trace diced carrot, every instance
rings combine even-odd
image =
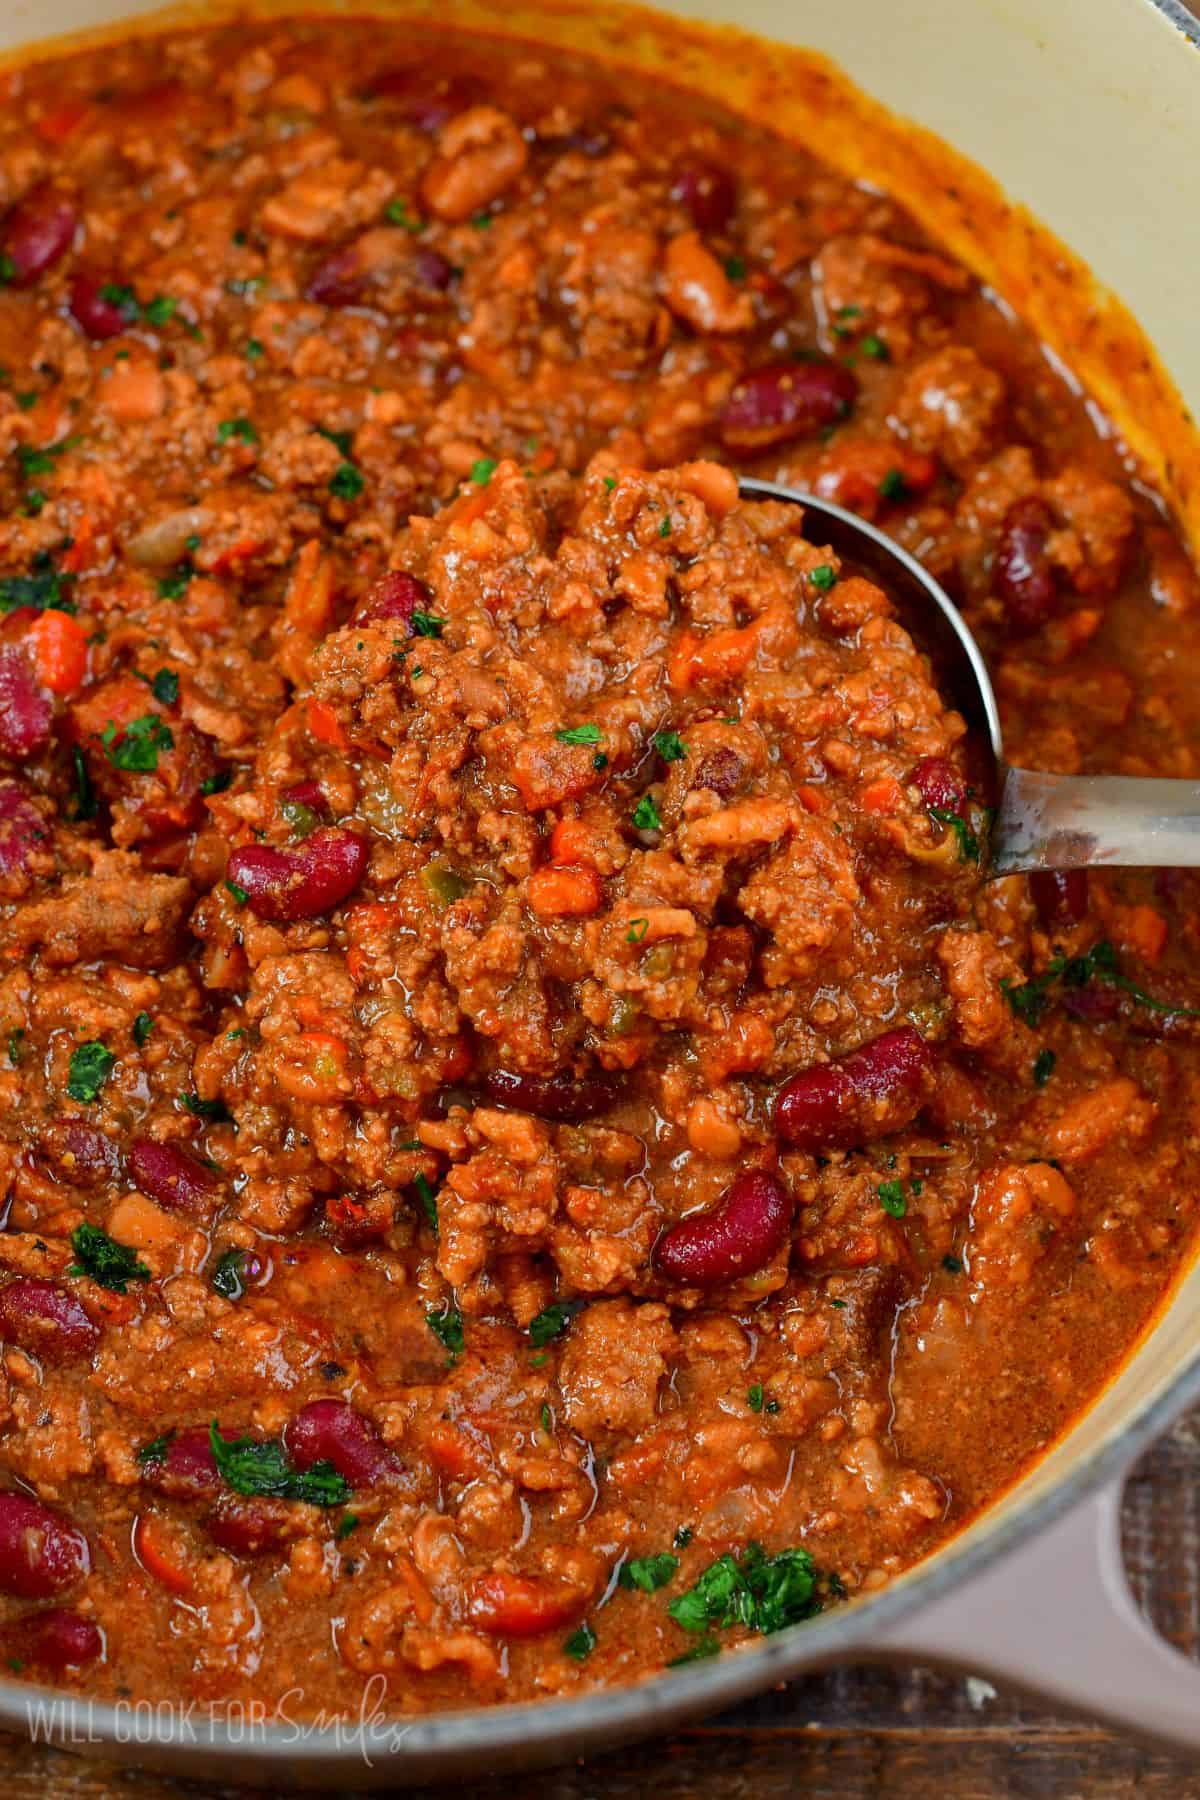
[[[558,821],[552,832],[549,845],[551,861],[558,866],[584,864],[595,865],[595,842],[593,830],[585,821],[572,817],[564,817]]]
[[[303,546],[296,559],[284,596],[284,614],[288,625],[297,631],[311,637],[322,636],[331,623],[333,606],[333,568],[331,560],[323,553],[319,539],[312,539]]]
[[[754,655],[761,629],[761,620],[749,625],[720,630],[705,638],[698,638],[690,632],[683,633],[671,653],[669,661],[670,685],[678,691],[686,691],[697,685],[730,680],[744,672]]]
[[[1114,907],[1110,929],[1120,948],[1148,962],[1156,962],[1161,956],[1166,945],[1168,934],[1167,920],[1156,909],[1147,904]]]
[[[268,547],[263,540],[243,538],[217,555],[212,562],[212,573],[217,575],[230,573],[240,563],[248,560]]]
[[[350,1087],[346,1073],[350,1052],[344,1040],[328,1032],[307,1031],[283,1040],[276,1048],[274,1066],[276,1081],[293,1098],[312,1103],[330,1103],[348,1091]]]
[[[564,1584],[551,1584],[543,1579],[502,1571],[493,1571],[479,1577],[472,1585],[468,1600],[468,1612],[471,1622],[483,1631],[500,1636],[522,1638],[537,1636],[566,1625],[578,1614],[587,1597],[580,1589]]]
[[[595,870],[587,867],[559,867],[548,865],[537,870],[530,876],[527,890],[530,907],[541,918],[588,915],[596,911],[601,903],[601,881]]]
[[[859,798],[864,811],[877,816],[893,815],[901,809],[904,803],[903,791],[895,777],[885,776],[869,782],[860,790]]]
[[[54,693],[65,696],[73,695],[82,685],[87,672],[88,652],[87,637],[81,625],[72,615],[53,609],[47,609],[30,626],[28,640],[33,656],[35,671],[40,682]]]
[[[457,1423],[447,1421],[435,1424],[426,1437],[425,1446],[431,1459],[447,1474],[459,1480],[473,1479],[483,1474],[487,1466],[487,1458],[483,1447],[472,1439]]]
[[[332,706],[322,700],[308,699],[306,706],[308,728],[312,736],[321,742],[341,750],[349,748],[349,740]]]
[[[168,1591],[180,1595],[191,1593],[194,1588],[194,1576],[188,1565],[184,1546],[166,1524],[156,1516],[140,1514],[135,1523],[132,1542],[135,1553],[143,1568]]]

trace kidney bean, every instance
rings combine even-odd
[[[1034,871],[1029,876],[1030,894],[1041,922],[1047,929],[1071,927],[1080,923],[1087,914],[1089,902],[1088,878],[1086,869],[1070,870]]]
[[[527,1638],[562,1629],[578,1616],[589,1596],[574,1586],[503,1571],[492,1571],[479,1577],[472,1583],[468,1597],[468,1617],[476,1628],[492,1635],[515,1638]]]
[[[88,1190],[99,1188],[116,1174],[120,1159],[115,1144],[97,1128],[76,1119],[59,1119],[49,1123],[39,1136],[39,1149],[58,1180]]]
[[[435,292],[443,292],[448,289],[454,277],[454,266],[437,251],[428,247],[418,247],[413,258],[413,272],[416,279],[421,285]]]
[[[805,1070],[786,1082],[775,1100],[774,1120],[777,1133],[788,1144],[805,1149],[843,1148],[899,1130],[912,1121],[923,1103],[933,1060],[928,1044],[912,1026],[904,1026],[887,1033],[837,1061]]]
[[[503,1069],[495,1069],[483,1074],[482,1084],[488,1099],[496,1104],[522,1110],[543,1118],[565,1123],[577,1123],[603,1113],[615,1104],[620,1095],[620,1079],[606,1074],[593,1074],[578,1078],[563,1074],[546,1077],[523,1074]]]
[[[92,1354],[99,1340],[99,1330],[73,1293],[50,1280],[26,1276],[18,1276],[0,1289],[0,1338],[38,1356],[42,1361],[56,1363]]]
[[[846,417],[858,392],[857,380],[848,368],[827,360],[767,364],[742,376],[733,387],[717,422],[722,442],[732,450],[753,451],[814,434]]]
[[[49,742],[53,720],[53,708],[49,694],[36,680],[31,662],[23,648],[10,644],[0,647],[0,750],[15,758],[26,758],[43,749]]]
[[[726,168],[711,162],[698,159],[681,163],[676,169],[671,188],[671,197],[685,207],[695,228],[702,233],[719,233],[727,226],[735,211],[737,200],[736,184],[732,175]]]
[[[794,1200],[783,1182],[776,1176],[758,1169],[738,1175],[713,1210],[685,1217],[661,1236],[653,1251],[654,1266],[666,1279],[692,1286],[709,1287],[737,1279],[762,1267],[786,1243],[794,1211]]]
[[[124,332],[136,316],[136,309],[111,297],[111,292],[122,285],[113,276],[81,269],[73,278],[69,292],[68,309],[75,321],[88,337],[96,341],[103,341],[117,336]]]
[[[161,1458],[144,1466],[144,1479],[163,1492],[174,1497],[192,1499],[212,1493],[220,1486],[220,1480],[212,1452],[208,1426],[196,1426],[180,1431],[170,1439]]]
[[[105,1653],[104,1635],[94,1622],[68,1609],[50,1608],[34,1613],[27,1614],[6,1626],[1,1639],[6,1657],[44,1672],[59,1676],[96,1661]]]
[[[2,230],[3,249],[11,264],[13,281],[21,286],[31,283],[58,261],[70,247],[75,237],[78,221],[75,209],[65,197],[45,183],[35,188],[9,213]]]
[[[11,1490],[0,1493],[0,1592],[31,1600],[50,1598],[72,1585],[88,1573],[91,1565],[89,1541],[79,1529],[59,1513],[37,1501]]]
[[[355,609],[354,622],[358,624],[380,624],[398,622],[409,628],[414,611],[429,611],[433,609],[433,597],[428,587],[416,577],[404,571],[389,570],[371,585]]]
[[[924,804],[931,810],[961,814],[966,798],[966,783],[957,768],[948,759],[930,756],[922,759],[914,766],[908,780],[919,789]]]
[[[1047,542],[1055,523],[1047,504],[1032,495],[1014,503],[1005,514],[1000,527],[993,568],[993,586],[1004,605],[1009,623],[1019,632],[1028,634],[1039,629],[1056,610],[1058,595],[1057,579],[1047,551]]]
[[[438,130],[450,119],[478,102],[482,96],[482,85],[473,77],[466,75],[445,76],[431,80],[428,72],[419,66],[385,71],[373,81],[369,91],[372,97],[395,105],[404,119],[419,130],[431,133]]]
[[[736,794],[747,774],[747,765],[743,757],[730,746],[717,746],[700,759],[691,782],[693,788],[712,790],[722,799],[730,799]]]
[[[234,1555],[253,1556],[279,1549],[285,1540],[287,1526],[278,1511],[256,1501],[225,1497],[205,1516],[204,1524],[209,1534],[219,1547]]]
[[[305,297],[316,304],[333,307],[345,307],[362,303],[367,281],[366,271],[362,267],[357,245],[352,245],[333,254],[321,263],[310,278],[305,290]]]
[[[217,1175],[197,1160],[174,1145],[146,1138],[137,1138],[130,1146],[128,1158],[130,1174],[141,1192],[170,1212],[189,1213],[205,1212],[221,1185]]]
[[[296,1466],[303,1470],[326,1460],[353,1487],[370,1487],[400,1471],[400,1461],[382,1441],[374,1424],[345,1401],[329,1398],[310,1402],[289,1421],[283,1432],[284,1445]]]
[[[367,867],[369,848],[364,835],[340,826],[318,829],[296,850],[283,850],[259,844],[235,851],[228,861],[228,880],[245,891],[256,915],[280,924],[320,915],[341,903],[358,887]]]
[[[3,780],[0,784],[0,878],[24,872],[37,845],[47,839],[47,829],[45,823],[33,805],[26,789],[15,781]]]

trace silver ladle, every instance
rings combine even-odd
[[[990,872],[995,875],[1037,870],[1095,866],[1200,867],[1200,783],[1183,779],[1051,774],[1012,767],[1005,761],[997,700],[979,647],[948,595],[920,563],[885,533],[840,506],[771,482],[745,478],[738,483],[743,497],[794,502],[802,506],[813,528],[806,534],[873,576],[909,617],[923,648],[933,652],[953,701],[991,753],[996,811],[990,834]]]

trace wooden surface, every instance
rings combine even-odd
[[[459,1800],[626,1800],[653,1793],[655,1800],[775,1800],[803,1794],[806,1800],[856,1800],[860,1796],[902,1797],[906,1800],[1125,1800],[1129,1796],[1200,1797],[1200,1766],[1146,1750],[1089,1725],[993,1693],[984,1685],[916,1669],[906,1673],[852,1668],[796,1683],[667,1741],[549,1774],[458,1788]],[[1165,1635],[1194,1653],[1200,1650],[1200,1416],[1197,1411],[1150,1452],[1129,1485],[1124,1516],[1127,1567],[1139,1599]],[[111,1770],[0,1735],[0,1800],[211,1800],[246,1792]]]

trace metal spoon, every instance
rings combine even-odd
[[[839,506],[778,484],[747,478],[738,483],[744,498],[789,501],[801,505],[814,528],[809,534],[873,576],[909,615],[922,646],[933,655],[949,691],[977,737],[990,749],[996,811],[990,834],[990,871],[996,875],[1043,869],[1065,869],[1107,864],[1144,867],[1200,867],[1200,783],[1182,779],[1052,774],[1016,768],[1005,762],[997,701],[979,646],[946,593],[916,559],[880,530]]]

